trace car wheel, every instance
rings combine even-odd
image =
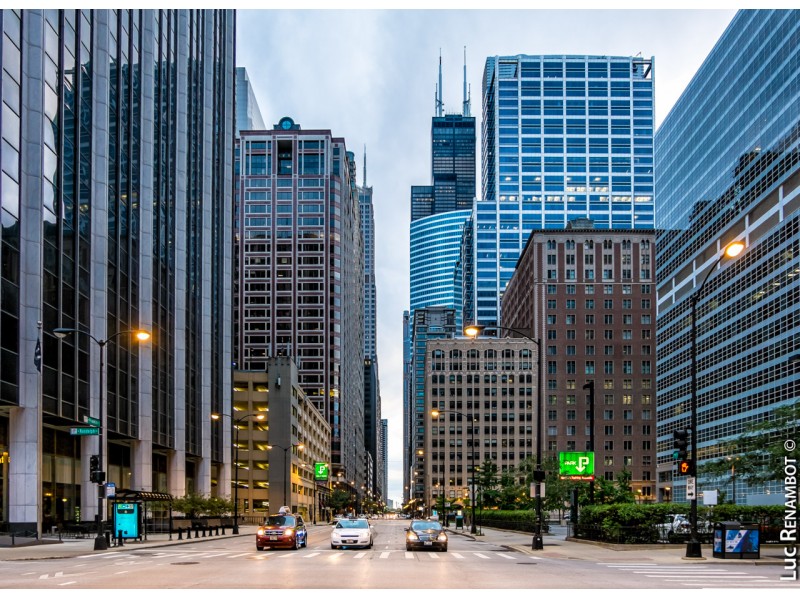
[[[335,544],[331,543],[331,549],[338,549],[338,545],[337,547]]]
[[[257,551],[264,551],[265,548],[263,547],[261,547],[257,545],[256,547]]]
[[[295,536],[293,545],[292,545],[291,549],[294,550],[298,550],[301,546],[301,542],[299,538],[300,537]]]
[[[408,552],[412,551],[412,550],[411,546],[406,545],[408,546],[406,546],[406,551]]]

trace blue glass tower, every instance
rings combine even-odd
[[[797,358],[800,347],[800,59],[800,10],[747,10],[738,12],[658,131],[655,138],[656,184],[659,194],[657,253],[658,304],[657,351],[659,493],[663,499],[685,500],[685,478],[676,476],[671,451],[672,431],[691,427],[691,334],[694,326],[697,342],[697,451],[700,462],[728,457],[727,442],[744,432],[749,424],[766,420],[776,408],[798,402],[800,395]],[[764,502],[746,497],[751,492],[783,492],[782,482],[775,481],[755,489],[747,488],[743,479],[715,482],[739,502]],[[733,240],[745,241],[747,248],[737,259],[717,262],[725,246]],[[692,325],[691,298],[696,297],[696,321]]]
[[[487,57],[483,79],[482,172],[482,195],[476,204],[474,246],[476,320],[483,324],[498,324],[501,297],[532,229],[562,229],[577,218],[591,218],[598,229],[654,228],[653,161],[653,59],[634,57],[580,56],[535,56],[520,55]]]

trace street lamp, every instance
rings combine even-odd
[[[104,521],[105,481],[104,454],[104,437],[103,432],[105,423],[104,419],[105,397],[104,381],[105,363],[105,348],[108,342],[121,335],[131,334],[140,342],[147,341],[151,336],[149,332],[142,330],[128,330],[120,331],[103,340],[99,340],[87,331],[73,328],[55,328],[52,332],[58,339],[62,340],[71,333],[86,335],[98,345],[100,358],[99,383],[99,396],[98,457],[99,477],[93,477],[90,473],[90,480],[98,485],[98,503],[96,515],[97,527],[97,535],[94,542],[94,550],[106,550],[108,546],[104,531]]]
[[[291,490],[290,483],[291,481],[289,468],[290,460],[288,455],[288,451],[293,448],[303,449],[304,445],[302,443],[294,444],[294,443],[287,446],[283,446],[274,444],[267,446],[270,450],[274,448],[283,450],[284,454],[285,493],[284,501],[287,503],[282,506],[287,506],[291,509]]]
[[[475,478],[476,474],[474,460],[475,447],[474,444],[474,424],[475,420],[473,416],[470,428],[470,444],[471,448],[470,453],[471,487],[471,525],[470,530],[472,534],[476,534],[477,530],[475,518],[475,504],[476,500],[475,487]],[[436,409],[431,412],[432,417],[436,418],[442,413],[450,413],[455,414],[467,421],[471,420],[467,416],[460,412],[452,410],[440,410]]]
[[[470,325],[464,328],[465,335],[474,338],[481,334],[486,329],[491,329],[515,333],[536,344],[538,349],[538,379],[537,402],[537,423],[536,466],[534,472],[536,507],[536,524],[531,546],[533,550],[543,550],[543,539],[542,532],[543,526],[541,484],[545,479],[542,464],[542,427],[543,393],[542,383],[543,379],[543,350],[542,343],[540,338],[535,339],[518,330],[509,327],[495,326]]]
[[[235,449],[234,460],[235,479],[234,486],[234,523],[232,529],[232,535],[239,535],[238,491],[239,487],[238,470],[239,472],[239,430],[238,423],[252,416],[259,421],[264,420],[267,416],[262,413],[248,413],[234,420],[232,424],[235,430],[235,440],[234,445]],[[221,415],[212,413],[211,417],[214,421],[220,419]]]
[[[689,476],[694,480],[696,486],[698,454],[697,450],[697,419],[698,415],[697,392],[697,305],[703,289],[710,276],[724,257],[734,258],[741,254],[745,248],[744,242],[734,241],[727,245],[706,274],[701,284],[690,296],[691,320],[691,436],[692,459]],[[702,558],[701,546],[697,534],[697,496],[696,491],[691,501],[690,517],[691,537],[687,543],[686,558]]]

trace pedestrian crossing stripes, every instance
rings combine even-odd
[[[662,565],[651,563],[639,562],[635,563],[596,563],[601,566],[605,566],[618,572],[635,574],[645,578],[660,581],[666,586],[674,588],[679,586],[692,587],[782,587],[779,577],[772,575],[748,573],[741,566],[709,564],[700,565],[684,564]]]
[[[173,551],[168,550],[154,551],[134,551],[130,554],[141,558],[145,557],[162,561],[172,562],[176,560],[203,560],[207,559],[220,560],[274,560],[287,561],[296,559],[313,561],[318,560],[341,562],[351,560],[411,560],[436,562],[441,561],[460,561],[519,560],[522,555],[505,552],[476,552],[416,552],[401,550],[363,551],[317,550],[311,549],[305,552],[269,551],[264,552],[254,550],[249,552],[233,551],[203,551],[189,551],[182,549]]]

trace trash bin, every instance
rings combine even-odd
[[[759,526],[755,524],[744,524],[734,521],[715,522],[713,532],[713,557],[726,559],[731,558],[760,558]]]
[[[460,528],[463,529],[464,527],[464,517],[461,515],[456,515],[455,520],[455,525],[456,529]]]

